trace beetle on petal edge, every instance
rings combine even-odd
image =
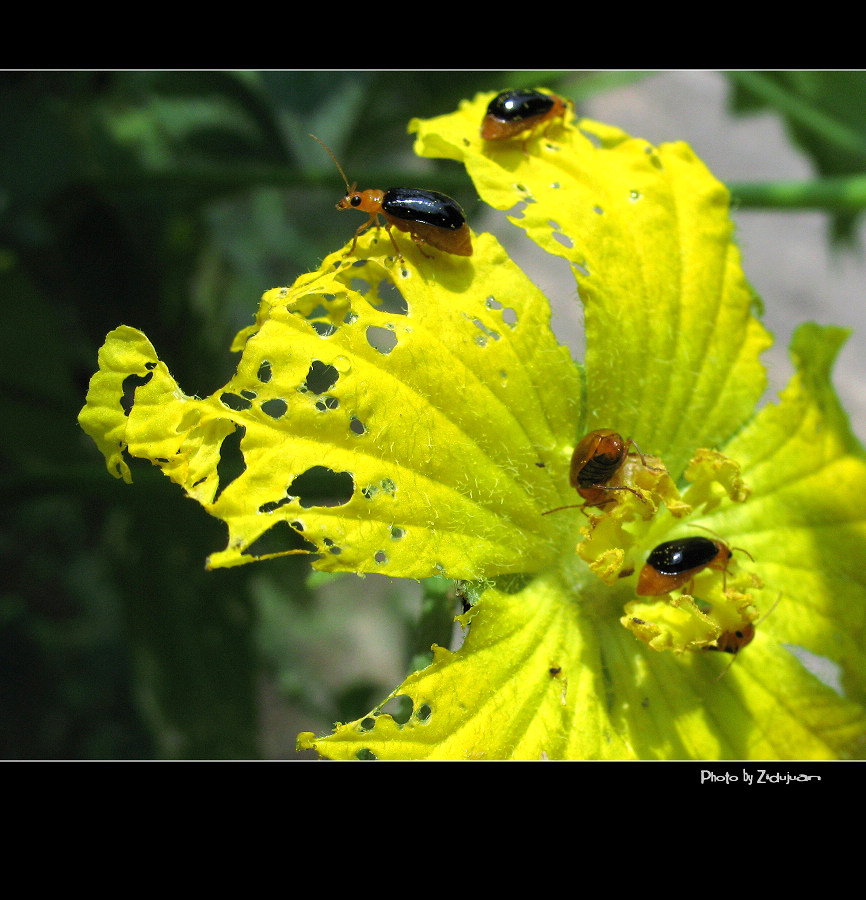
[[[349,254],[353,252],[359,235],[374,223],[378,226],[380,214],[384,219],[386,229],[400,259],[402,255],[391,231],[391,226],[409,234],[423,255],[430,257],[421,249],[426,244],[438,250],[460,256],[472,256],[471,234],[462,209],[458,203],[446,195],[435,191],[413,188],[372,189],[357,191],[357,184],[350,185],[332,151],[313,135],[309,135],[321,144],[331,156],[346,184],[347,194],[335,205],[338,210],[357,209],[369,214],[368,220],[357,229]]]
[[[556,118],[564,115],[568,107],[568,102],[559,96],[529,89],[516,89],[501,92],[489,104],[481,128],[481,136],[484,140],[493,141],[508,140],[545,122],[550,123]]]
[[[606,496],[607,492],[625,490],[630,492],[643,502],[647,502],[639,492],[630,486],[620,485],[612,485],[608,483],[622,467],[629,453],[629,446],[638,446],[631,440],[626,441],[616,432],[610,429],[599,429],[591,432],[579,441],[573,452],[570,467],[570,484],[584,500],[584,503],[564,506],[546,511],[543,515],[569,508],[601,506],[614,501],[613,496]],[[646,461],[638,448],[642,463],[646,466]]]

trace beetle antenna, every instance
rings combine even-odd
[[[736,659],[738,653],[734,653],[728,663],[722,671],[714,680],[714,682],[718,682],[727,674],[729,670],[732,666]]]
[[[766,620],[766,619],[774,610],[779,603],[782,598],[783,594],[780,590],[779,595],[775,601],[772,605],[763,615],[756,619],[754,624],[757,624]]]
[[[645,455],[637,444],[630,437],[626,444],[633,446],[641,460],[641,464],[647,469],[654,472],[661,472],[665,471],[663,467],[662,468],[651,466],[646,463]],[[629,455],[634,455],[630,453]]]
[[[648,503],[645,497],[636,490],[628,486],[592,485],[592,487],[610,491],[619,490],[626,490],[630,492],[643,502]],[[540,515],[548,515],[555,512],[568,509],[585,507],[587,503],[572,504],[551,509],[544,512]],[[596,505],[600,506],[614,501],[613,496],[607,500],[601,501]]]
[[[765,621],[767,617],[771,614],[781,600],[783,595],[781,591],[780,591],[779,595],[769,609],[761,616],[760,616],[751,623],[753,626]],[[739,652],[738,650],[732,654],[732,658],[728,664],[718,676],[713,680],[717,682],[726,675],[733,664]]]
[[[690,527],[698,528],[714,535],[720,539],[728,548],[731,552],[738,551],[744,553],[753,562],[755,561],[751,553],[743,548],[730,546],[724,540],[721,535],[709,528],[708,527],[692,523]]]
[[[697,528],[705,531],[716,536],[721,540],[723,540],[721,535],[719,533],[708,527],[694,523],[690,523],[689,527]]]
[[[581,507],[584,505],[582,504],[570,504],[572,505],[562,506],[548,510],[540,514],[543,515],[548,515],[555,512],[563,510]]]
[[[349,183],[335,155],[327,145],[317,137],[311,133],[307,134],[319,143],[331,157],[335,164],[346,185],[347,193],[351,193],[352,189],[350,188]]]

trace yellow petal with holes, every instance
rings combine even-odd
[[[549,331],[549,304],[488,234],[477,237],[471,260],[438,253],[430,260],[406,241],[404,266],[384,255],[393,250],[387,237],[372,228],[359,240],[355,262],[334,253],[316,273],[300,278],[294,287],[266,292],[255,323],[240,334],[235,347],[243,351],[235,378],[204,400],[184,395],[142,334],[124,326],[108,336],[80,423],[105,453],[110,469],[128,474],[121,451],[150,460],[229,526],[228,546],[210,557],[210,567],[236,565],[257,558],[297,552],[317,553],[317,568],[418,577],[438,574],[467,579],[538,570],[556,556],[566,522],[540,514],[561,502],[581,398],[580,372]]]
[[[587,394],[585,431],[606,426],[634,439],[645,452],[663,456],[670,473],[677,479],[697,447],[720,447],[750,415],[767,384],[759,357],[772,341],[752,312],[757,300],[744,276],[729,214],[729,194],[688,146],[682,142],[655,146],[602,123],[571,118],[524,141],[491,142],[480,139],[479,126],[492,94],[480,94],[450,115],[410,122],[418,155],[455,159],[464,163],[482,199],[497,209],[510,211],[509,219],[523,229],[546,252],[570,260],[585,314]]]
[[[731,658],[722,652],[664,653],[649,648],[608,613],[624,596],[575,572],[537,576],[524,589],[512,593],[488,588],[470,614],[466,642],[455,654],[438,648],[432,665],[409,676],[390,698],[408,697],[412,713],[405,721],[380,708],[357,721],[338,725],[332,734],[318,737],[310,732],[299,735],[298,749],[312,749],[330,759],[503,760],[741,759],[824,759],[863,751],[864,716],[862,708],[819,682],[789,653],[769,641],[756,641],[720,679]]]

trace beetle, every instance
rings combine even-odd
[[[429,257],[422,248],[425,243],[438,250],[465,257],[472,256],[471,234],[462,209],[456,201],[440,192],[415,188],[402,188],[357,190],[357,184],[350,185],[333,152],[314,135],[310,135],[322,145],[332,158],[346,185],[346,196],[335,205],[338,210],[357,209],[368,214],[369,218],[355,233],[352,245],[347,255],[353,252],[360,234],[373,224],[379,225],[379,215],[383,217],[388,234],[401,261],[403,257],[391,231],[391,226],[409,234],[423,255]]]
[[[627,441],[611,429],[598,429],[591,432],[579,441],[573,452],[570,467],[570,484],[584,500],[584,503],[559,507],[546,511],[543,515],[570,508],[601,506],[614,501],[614,497],[605,497],[606,492],[624,490],[631,492],[643,502],[648,502],[638,491],[629,486],[607,484],[624,464],[629,453],[629,447],[634,446],[641,458],[642,465],[647,466],[641,451],[631,439]]]
[[[716,645],[708,645],[704,649],[708,651],[719,651],[731,654],[731,660],[713,681],[717,682],[725,676],[735,661],[737,654],[755,638],[755,626],[750,623],[745,626],[731,631],[724,632],[716,639]]]
[[[714,681],[719,681],[729,670],[739,652],[753,641],[756,633],[755,625],[764,620],[771,614],[781,599],[781,594],[766,613],[758,619],[738,628],[724,632],[716,639],[715,645],[708,645],[704,649],[708,651],[726,652],[732,655],[731,661],[717,677]]]
[[[755,638],[755,628],[753,624],[749,622],[746,626],[722,633],[717,639],[716,645],[711,645],[706,647],[707,650],[724,652],[732,654],[736,654],[750,643]]]
[[[568,101],[558,96],[530,89],[506,90],[497,95],[489,104],[481,126],[481,137],[485,140],[492,141],[507,140],[544,122],[552,123],[555,118],[563,116],[568,106]]]
[[[640,573],[636,593],[640,596],[656,596],[669,593],[690,581],[700,572],[706,569],[721,571],[727,575],[727,566],[734,550],[723,541],[697,536],[693,536],[661,543],[653,549]]]

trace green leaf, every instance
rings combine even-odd
[[[822,181],[816,181],[816,194],[827,184],[825,209],[833,214],[833,237],[851,241],[855,224],[863,206],[853,211],[849,208],[861,192],[858,178],[848,181],[841,176],[861,176],[866,169],[866,72],[854,70],[840,71],[734,71],[725,73],[734,86],[730,105],[737,113],[769,108],[780,114],[792,139],[809,157]],[[810,193],[802,189],[799,193],[808,199]],[[748,190],[738,193],[748,197]],[[840,195],[837,202],[834,193]]]
[[[866,164],[866,127],[863,120],[866,71],[784,71],[770,72],[736,71],[726,73],[735,88],[732,98],[732,107],[739,112],[750,112],[770,106],[783,116],[793,136],[804,150],[810,154],[823,174],[844,174],[862,170]]]

